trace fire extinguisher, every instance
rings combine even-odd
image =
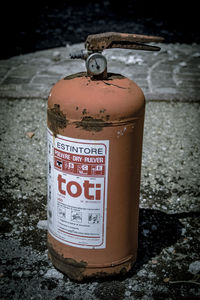
[[[53,86],[49,95],[47,116],[48,128],[48,254],[54,266],[66,274],[71,278],[79,281],[89,277],[102,277],[115,274],[124,273],[130,270],[136,259],[138,239],[138,218],[140,179],[145,101],[142,90],[131,80],[121,75],[107,72],[107,61],[101,52],[109,48],[119,48],[160,51],[159,47],[142,44],[145,42],[158,42],[163,40],[159,37],[120,33],[102,33],[104,34],[89,35],[86,40],[84,50],[71,54],[71,58],[78,58],[85,59],[87,72],[78,73],[65,77]]]

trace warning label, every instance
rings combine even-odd
[[[48,230],[55,238],[63,243],[76,247],[92,249],[93,248],[98,249],[106,247],[106,225],[107,195],[109,140],[81,140],[58,135],[55,138],[48,128]]]

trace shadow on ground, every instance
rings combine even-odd
[[[145,209],[141,208],[139,212],[139,221],[138,244],[137,259],[131,270],[128,273],[111,276],[103,278],[94,278],[95,281],[101,282],[122,281],[133,276],[142,269],[143,265],[145,264],[158,254],[165,248],[175,244],[181,236],[183,226],[179,220],[180,214],[169,214],[162,212],[158,210],[149,209]],[[86,279],[83,283],[87,282],[91,282],[91,279]],[[191,214],[185,214],[188,216]]]
[[[162,212],[158,210],[146,209],[140,209],[139,220],[139,228],[138,255],[137,260],[135,265],[132,269],[130,273],[135,273],[140,269],[142,265],[146,263],[155,256],[159,254],[163,249],[172,245],[176,243],[176,242],[181,236],[183,226],[180,222],[178,218],[172,214],[172,215]]]
[[[128,274],[115,276],[115,279],[123,280],[128,277],[131,277],[141,269],[143,265],[157,255],[165,248],[176,243],[176,242],[181,236],[183,226],[180,222],[178,218],[180,217],[179,214],[174,215],[170,215],[160,211],[151,209],[145,209],[141,208],[139,213],[139,217],[138,250],[138,255],[137,260],[131,271]],[[45,247],[45,242],[46,234],[42,234],[41,238],[34,239],[34,236],[37,234],[38,229],[36,228],[36,234],[33,235],[32,231],[32,239],[30,239],[30,234],[21,234],[22,238],[21,242],[23,246],[30,246],[34,249],[40,250],[40,252],[43,252]],[[8,226],[10,222],[0,222],[0,232],[4,240],[6,232],[10,232],[12,226]],[[100,281],[109,280],[113,280],[113,277],[109,277],[111,278],[99,279]],[[17,210],[16,212],[18,215],[19,213]],[[2,204],[6,202],[4,200]],[[12,214],[12,218],[14,217]],[[28,224],[24,224],[25,226]]]

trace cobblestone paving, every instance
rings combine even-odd
[[[160,44],[162,51],[151,53],[152,52],[133,51],[117,49],[105,51],[105,55],[108,59],[108,70],[111,72],[121,73],[133,80],[143,89],[147,100],[167,100],[200,101],[200,95],[199,91],[200,85],[200,46],[195,44],[194,45],[172,44]],[[85,70],[85,63],[81,60],[70,60],[69,53],[72,49],[83,48],[83,44],[76,44],[74,46],[41,51],[34,53],[13,57],[7,60],[0,60],[0,97],[11,98],[42,98],[46,99],[50,89],[53,84],[63,77],[70,74]]]

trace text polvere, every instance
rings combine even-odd
[[[92,183],[88,180],[84,180],[84,182],[83,183],[79,183],[76,181],[69,181],[67,182],[65,178],[61,177],[63,176],[59,174],[57,178],[58,182],[58,189],[61,194],[65,196],[65,195],[69,194],[68,195],[74,198],[77,198],[81,196],[88,200],[101,200],[101,184],[99,183],[96,184]]]

